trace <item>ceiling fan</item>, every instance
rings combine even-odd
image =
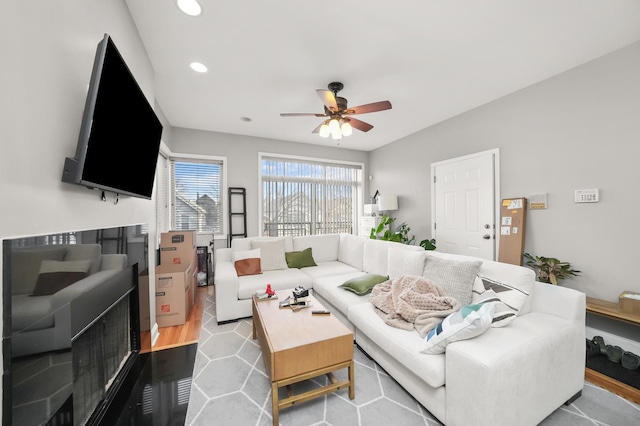
[[[388,100],[371,103],[353,107],[348,107],[346,98],[337,96],[337,93],[343,89],[344,85],[339,82],[333,82],[328,85],[328,90],[324,89],[316,89],[318,95],[324,103],[324,113],[280,113],[282,117],[308,116],[323,117],[329,117],[315,128],[311,133],[318,133],[322,137],[327,137],[331,135],[333,139],[339,139],[343,136],[350,136],[353,128],[366,133],[374,127],[370,124],[352,117],[354,115],[375,112],[393,108],[391,104]]]

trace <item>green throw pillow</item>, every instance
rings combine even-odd
[[[312,253],[312,248],[310,247],[301,251],[286,252],[285,255],[287,264],[289,268],[301,268],[306,267],[317,266],[313,258]]]
[[[368,273],[367,274],[348,280],[339,286],[360,296],[365,295],[370,293],[375,285],[387,281],[390,277],[376,274]]]

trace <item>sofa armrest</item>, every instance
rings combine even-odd
[[[551,413],[581,390],[584,384],[585,357],[584,352],[584,323],[564,318],[556,313],[531,312],[518,318],[506,327],[490,329],[476,338],[455,342],[446,347],[446,424],[466,424],[499,426],[515,425],[536,425],[544,419],[546,413]]]
[[[234,264],[230,260],[220,261],[220,257],[216,255],[216,264],[214,280],[216,300],[216,317],[218,322],[225,321],[234,318],[234,308],[238,300],[239,284],[239,279]]]
[[[534,290],[531,311],[552,314],[571,321],[576,321],[584,324],[586,316],[586,295],[582,292],[564,287],[543,283],[536,281],[534,284]]]
[[[100,270],[102,271],[111,269],[124,270],[127,266],[128,259],[126,254],[103,254],[101,257],[101,263]]]

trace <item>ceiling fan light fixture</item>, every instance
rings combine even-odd
[[[353,132],[352,127],[347,119],[343,119],[343,122],[340,128],[341,132],[343,136],[350,136],[352,133]]]
[[[339,130],[337,132],[333,132],[331,133],[333,141],[334,140],[339,140],[343,137],[342,136]]]
[[[339,119],[333,118],[329,121],[329,127],[332,133],[339,133],[340,131],[340,124],[338,120]]]
[[[324,138],[327,138],[331,133],[329,126],[326,122],[322,124],[319,130],[319,135]]]
[[[188,15],[192,16],[196,16],[201,15],[202,9],[199,3],[195,0],[177,0],[177,4],[181,11]]]

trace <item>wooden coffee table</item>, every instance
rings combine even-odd
[[[279,308],[279,302],[291,294],[291,290],[278,290],[278,299],[260,300],[253,296],[253,339],[258,338],[261,347],[266,369],[272,384],[272,401],[273,425],[279,425],[279,410],[349,387],[349,399],[355,399],[355,392],[353,350],[353,334],[334,315],[312,315],[312,310],[326,309],[312,296],[308,296],[313,306],[295,311],[290,308]],[[327,385],[297,395],[292,392],[292,384],[327,374],[328,380]],[[343,368],[348,368],[348,380],[338,381],[332,373]],[[278,389],[287,386],[287,398],[280,400]]]

